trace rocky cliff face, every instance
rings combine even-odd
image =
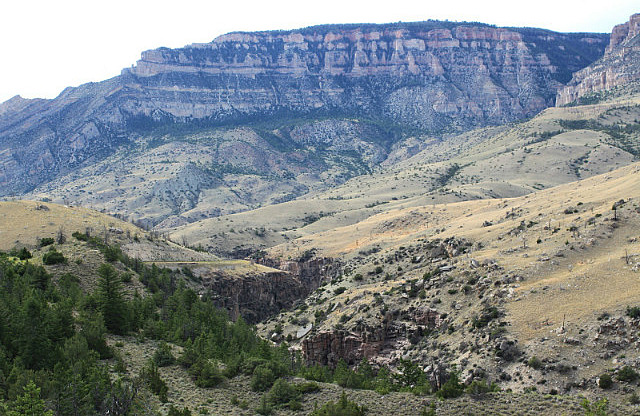
[[[288,273],[280,271],[276,272],[248,274],[241,277],[234,277],[221,272],[201,273],[204,286],[215,305],[228,311],[230,317],[234,320],[241,316],[249,323],[256,323],[273,315],[283,309],[290,307],[295,301],[304,297],[308,292],[300,280]]]
[[[65,90],[55,100],[40,100],[4,105],[0,112],[0,195],[21,194],[53,179],[94,164],[126,146],[135,148],[141,136],[177,137],[187,128],[192,131],[212,126],[235,125],[292,117],[370,117],[383,124],[438,132],[506,122],[531,115],[552,104],[557,88],[567,81],[570,73],[585,66],[602,54],[608,37],[595,34],[562,34],[536,29],[506,29],[484,25],[429,21],[383,25],[357,25],[321,26],[285,32],[231,33],[206,44],[198,44],[179,49],[160,49],[144,52],[138,64],[112,79]],[[299,141],[306,143],[303,129]]]
[[[290,32],[233,33],[222,36],[207,44],[196,44],[180,49],[160,49],[145,52],[134,68],[125,70],[123,74],[134,76],[139,84],[147,86],[160,84],[159,93],[166,89],[174,92],[197,83],[201,87],[196,91],[208,95],[196,108],[162,98],[160,105],[140,109],[148,117],[158,110],[176,117],[224,117],[235,113],[260,113],[282,110],[307,112],[320,109],[353,113],[383,115],[392,120],[429,129],[438,129],[455,124],[464,126],[500,123],[536,113],[549,104],[564,69],[551,60],[545,49],[552,43],[568,41],[569,35],[535,33],[480,25],[456,25],[439,22],[426,22],[413,24],[319,27]],[[597,49],[603,46],[601,37],[571,38],[578,45]],[[175,79],[187,81],[189,85],[176,85]],[[572,56],[568,60],[584,60],[586,56]]]
[[[256,323],[274,315],[284,309],[290,308],[295,302],[302,299],[319,286],[322,281],[329,278],[339,271],[339,264],[330,258],[314,258],[282,262],[270,261],[264,262],[282,267],[280,269],[262,270],[258,268],[253,271],[245,271],[240,275],[218,269],[214,270],[209,268],[205,265],[187,265],[193,268],[194,274],[201,278],[203,283],[203,294],[210,297],[213,302],[219,307],[228,310],[230,317],[234,320],[241,316],[249,323]],[[180,263],[173,267],[181,267]]]
[[[410,339],[425,331],[440,330],[445,322],[443,316],[434,309],[424,308],[418,308],[411,312],[396,310],[385,315],[384,320],[378,325],[357,324],[353,331],[342,330],[322,331],[311,334],[302,341],[302,353],[308,365],[320,364],[334,368],[340,360],[350,365],[358,364],[364,357],[375,362],[375,359],[384,360],[380,355],[389,355],[394,351],[399,350],[401,345],[407,345]]]
[[[593,64],[577,72],[569,84],[558,92],[556,103],[559,106],[568,104],[588,94],[604,91],[627,84],[640,78],[640,14],[633,14],[628,22],[615,26],[610,37],[610,42],[605,51],[604,56]]]

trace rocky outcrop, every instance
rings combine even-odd
[[[292,306],[296,300],[303,298],[308,292],[303,284],[296,277],[284,272],[247,273],[240,277],[226,274],[220,271],[208,272],[200,272],[205,290],[205,295],[210,297],[215,305],[228,311],[230,316],[234,320],[241,316],[249,323],[255,323],[274,315],[281,310]]]
[[[411,338],[417,335],[422,335],[424,331],[442,328],[445,321],[442,315],[433,309],[425,308],[419,308],[411,312],[397,310],[388,313],[380,325],[369,325],[362,322],[356,324],[351,331],[344,330],[322,331],[308,335],[302,342],[302,352],[307,365],[317,364],[335,367],[341,360],[350,365],[357,364],[363,358],[373,361],[386,360],[382,356],[401,349],[399,344],[407,344]]]
[[[569,79],[565,75],[585,66],[602,53],[607,35],[562,34],[536,29],[498,28],[487,25],[429,21],[383,25],[347,25],[321,26],[283,32],[231,33],[206,44],[197,44],[178,49],[162,48],[145,52],[136,66],[109,80],[66,89],[56,99],[4,105],[0,113],[0,196],[22,194],[44,183],[95,164],[127,146],[137,148],[142,135],[175,137],[187,130],[287,117],[373,117],[380,122],[437,132],[501,123],[532,115],[553,102],[557,88]],[[302,129],[276,141],[276,145],[290,142],[306,146],[308,132]],[[377,164],[384,154],[379,148],[371,147],[363,153]],[[399,137],[389,137],[387,145],[391,145]]]
[[[556,100],[558,106],[569,104],[586,95],[605,91],[628,84],[633,81],[640,79],[640,14],[633,14],[628,22],[615,26],[610,37],[610,42],[606,49],[603,57],[591,65],[574,74],[573,78],[567,86],[559,91]]]
[[[256,323],[276,314],[281,310],[289,308],[317,288],[324,279],[331,278],[338,270],[338,263],[328,258],[315,258],[284,262],[268,261],[261,262],[277,268],[272,271],[246,270],[240,274],[218,269],[211,269],[205,264],[184,264],[178,263],[172,266],[177,267],[187,266],[193,269],[193,273],[203,281],[203,295],[208,297],[219,307],[228,311],[230,316],[234,320],[241,316],[249,323]]]
[[[299,279],[308,291],[307,294],[318,288],[323,281],[330,280],[340,274],[341,268],[340,262],[331,258],[322,257],[304,258],[294,260],[286,260],[262,259],[262,263],[268,266],[276,268],[287,272]]]

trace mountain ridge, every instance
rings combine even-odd
[[[441,23],[446,27],[426,31],[440,24],[431,22],[420,38],[413,38],[410,31],[392,28],[382,32],[366,32],[371,39],[350,40],[351,33],[336,33],[307,42],[302,34],[288,35],[288,41],[248,43],[241,41],[248,35],[228,34],[218,38],[217,52],[213,50],[213,43],[193,48],[159,49],[144,53],[138,65],[109,80],[66,89],[56,99],[30,101],[14,112],[4,112],[0,119],[0,180],[2,196],[19,195],[60,176],[104,159],[124,146],[136,146],[142,131],[149,132],[155,127],[189,125],[208,127],[278,117],[282,115],[312,117],[381,117],[385,122],[399,125],[402,130],[418,128],[439,134],[489,124],[499,124],[535,114],[540,109],[553,104],[556,89],[565,75],[586,65],[602,53],[609,35],[569,35],[534,29],[522,29],[523,35],[512,29],[464,26],[456,23]],[[554,55],[560,46],[576,51],[560,62]],[[286,72],[261,72],[268,63]]]

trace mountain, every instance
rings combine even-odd
[[[178,49],[162,48],[142,53],[142,60],[113,79],[66,89],[53,100],[11,100],[0,109],[0,193],[4,196],[25,194],[56,180],[55,189],[89,173],[104,172],[119,164],[108,158],[124,154],[120,160],[127,165],[130,152],[143,158],[156,153],[197,154],[200,149],[188,146],[176,150],[175,142],[182,137],[197,140],[206,129],[215,130],[213,141],[202,142],[205,155],[194,165],[174,167],[177,184],[192,186],[185,201],[173,205],[161,201],[177,185],[161,181],[150,194],[138,195],[128,192],[135,182],[153,177],[131,173],[131,184],[121,188],[110,182],[109,189],[120,189],[106,199],[125,196],[116,203],[79,198],[84,203],[115,212],[138,211],[132,216],[153,225],[195,208],[199,199],[213,202],[223,210],[233,212],[297,196],[363,173],[382,162],[399,142],[418,132],[436,136],[480,126],[500,124],[530,116],[553,104],[557,89],[570,79],[570,74],[601,57],[609,37],[603,34],[565,34],[530,28],[499,28],[482,24],[428,21],[382,25],[326,25],[291,31],[226,34],[207,44],[197,44]],[[234,184],[254,181],[257,172],[266,191],[245,196]],[[235,173],[231,185],[221,184],[220,175]],[[187,219],[217,214],[198,210]],[[233,136],[224,145],[214,136]],[[351,137],[344,144],[339,141],[346,130]],[[352,157],[346,164],[341,158],[347,150]],[[211,198],[219,189],[225,198]],[[325,177],[315,178],[313,172],[321,171]],[[138,201],[132,205],[123,200],[129,198]],[[97,192],[79,187],[78,192]],[[154,152],[161,143],[169,146]],[[296,187],[291,178],[304,185]]]
[[[619,86],[625,85],[640,78],[640,14],[633,14],[628,22],[615,26],[610,37],[610,44],[606,49],[603,57],[591,65],[575,73],[568,85],[559,91],[556,99],[557,105],[566,105],[578,100],[587,103],[597,100],[598,96]]]
[[[529,120],[502,126],[482,128],[438,140],[428,139],[406,141],[403,150],[415,146],[412,156],[391,162],[393,155],[369,174],[355,177],[324,191],[301,196],[294,200],[218,217],[205,219],[166,229],[175,241],[183,240],[211,249],[222,255],[243,256],[250,252],[356,223],[374,215],[396,209],[469,200],[517,197],[607,172],[632,163],[640,158],[640,146],[638,120],[640,116],[640,83],[631,83],[602,98],[598,104],[548,108]]]

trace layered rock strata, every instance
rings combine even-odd
[[[556,105],[561,106],[571,103],[586,95],[605,91],[628,84],[633,81],[640,79],[640,14],[634,14],[627,23],[615,26],[610,37],[610,43],[601,59],[574,74],[573,78],[567,86],[559,91],[556,100]]]
[[[181,135],[185,125],[192,129],[294,117],[372,117],[383,122],[438,132],[506,122],[529,116],[552,104],[558,87],[568,80],[570,73],[585,66],[602,54],[609,36],[593,34],[562,34],[538,29],[498,28],[487,25],[429,21],[383,25],[348,25],[320,26],[284,32],[231,33],[206,44],[197,44],[178,49],[163,48],[145,52],[136,66],[109,80],[66,89],[56,99],[26,101],[18,99],[0,109],[0,196],[21,194],[37,186],[103,160],[126,146],[137,146],[141,135]]]

